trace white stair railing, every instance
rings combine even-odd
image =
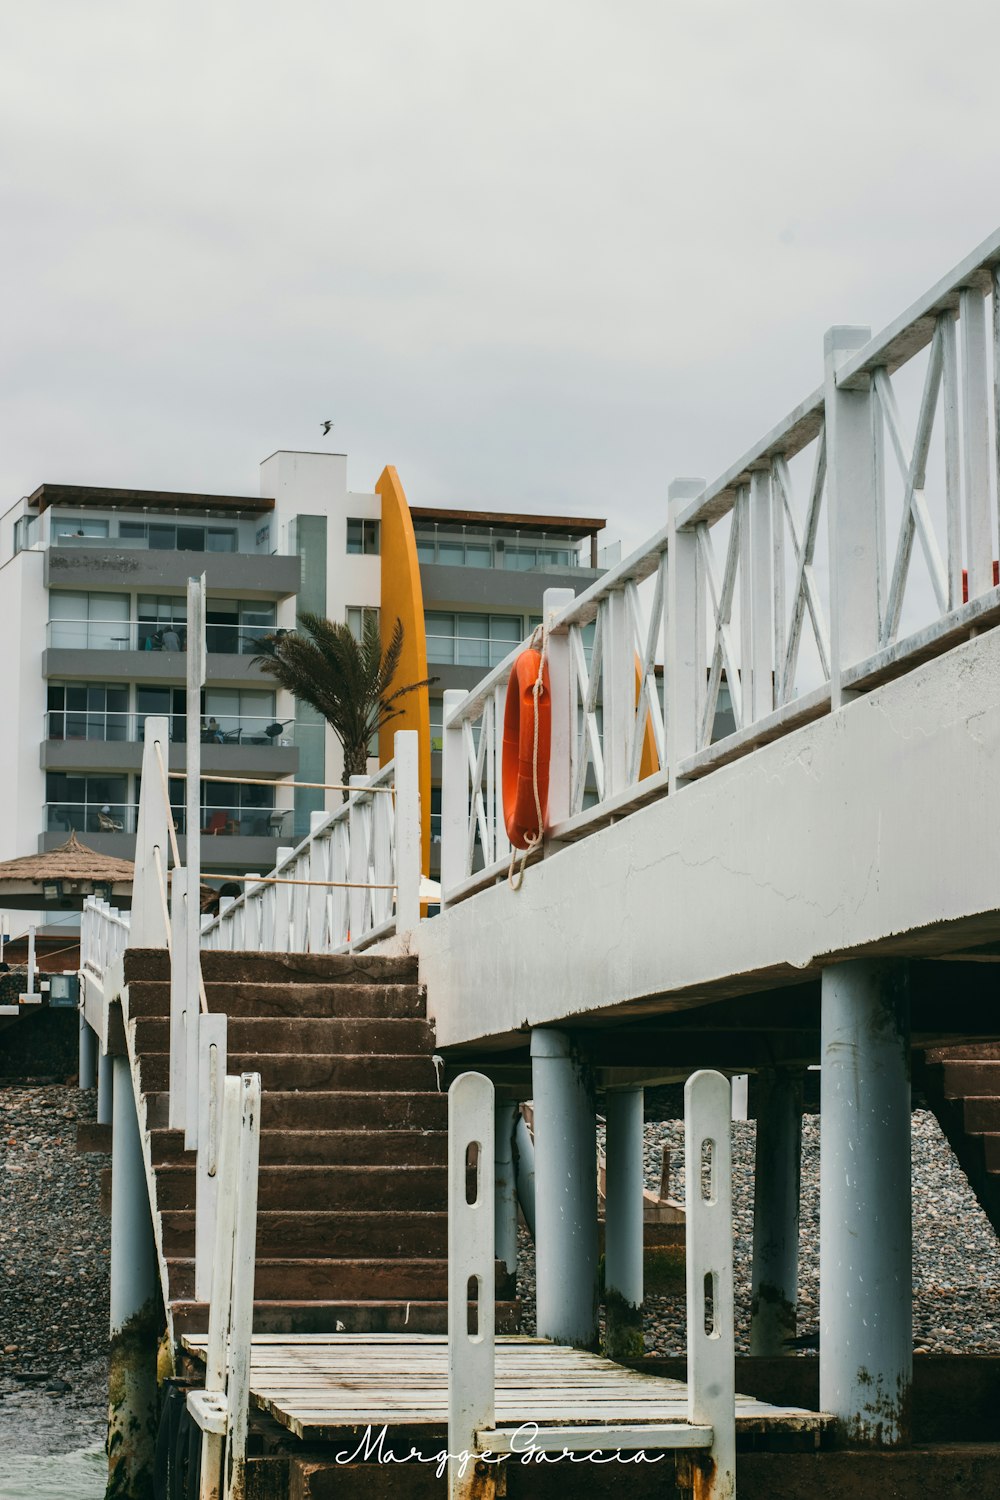
[[[188,1392],[187,1408],[203,1433],[200,1500],[243,1500],[246,1490],[246,1449],[249,1418],[249,1385],[252,1339],[258,1184],[261,1085],[259,1074],[243,1074],[240,1079],[226,1077],[221,1115],[216,1216],[204,1389]]]

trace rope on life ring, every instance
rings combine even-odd
[[[502,752],[502,795],[505,826],[512,850],[508,879],[513,890],[519,890],[529,852],[541,842],[547,805],[551,735],[551,695],[546,656],[547,640],[541,627],[532,638],[532,644],[516,659],[508,684],[505,707]],[[516,853],[519,849],[523,851],[518,877],[514,876]]]

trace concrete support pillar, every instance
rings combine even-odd
[[[515,1277],[517,1268],[517,1191],[513,1153],[513,1139],[518,1106],[512,1103],[498,1102],[495,1108],[494,1162],[495,1231],[496,1259],[504,1264],[509,1277]]]
[[[531,1044],[534,1116],[536,1197],[536,1297],[538,1334],[558,1342],[584,1347],[596,1346],[598,1279],[596,1125],[593,1095],[587,1071],[573,1054],[568,1035],[542,1027],[533,1031]]]
[[[113,1059],[111,1055],[98,1050],[97,1067],[97,1124],[112,1124],[113,1108]]]
[[[157,1420],[156,1362],[160,1303],[153,1233],[137,1116],[128,1059],[116,1056],[113,1061],[114,1111],[112,1163],[109,1413],[107,1453],[109,1464],[108,1500],[146,1500],[152,1492]]]
[[[642,1313],[643,1293],[643,1088],[607,1092],[606,1106],[605,1275],[606,1353],[613,1359],[637,1357],[643,1353]]]
[[[97,1083],[97,1036],[86,1020],[82,1009],[79,1014],[79,1089],[88,1090],[95,1088]]]
[[[522,1113],[519,1110],[515,1121],[514,1138],[515,1174],[518,1202],[530,1235],[535,1237],[535,1157],[533,1139]]]
[[[756,1108],[756,1138],[750,1354],[770,1357],[788,1352],[783,1342],[796,1336],[799,1204],[801,1160],[802,1074],[786,1069],[768,1069],[758,1075],[755,1086]]]
[[[909,1014],[906,965],[854,959],[822,971],[820,1250],[820,1408],[836,1414],[843,1439],[870,1446],[897,1446],[909,1442],[912,1371],[912,1260],[909,1046]]]

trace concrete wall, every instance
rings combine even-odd
[[[1000,936],[1000,631],[993,630],[818,721],[531,867],[518,894],[502,882],[421,926],[421,972],[442,1046],[507,1035],[527,1025],[552,1023],[604,1007],[662,997],[647,1007],[664,1009],[801,977],[824,961],[861,951],[935,952]]]
[[[109,549],[49,548],[45,553],[44,586],[84,590],[103,589],[144,591],[185,590],[188,578],[206,573],[208,593],[218,596],[242,598],[289,596],[298,589],[299,563],[297,556],[264,555],[232,553]]]
[[[46,685],[42,672],[47,597],[41,586],[43,553],[25,550],[0,567],[0,597],[4,617],[3,678],[5,711],[0,716],[0,776],[4,813],[0,821],[0,859],[7,859],[34,852],[41,822],[45,782],[39,763],[39,746],[45,732]]]
[[[186,679],[186,654],[182,652],[95,650],[65,647],[46,649],[41,655],[40,673],[46,678],[113,683],[122,682],[183,684]],[[273,685],[252,663],[252,656],[226,653],[208,653],[206,660],[206,682],[216,686],[245,686],[252,684],[266,690]],[[282,711],[279,702],[276,716],[283,720],[293,717],[292,711]]]
[[[139,742],[70,739],[42,741],[40,752],[40,764],[43,770],[104,773],[114,771],[138,773],[141,769],[143,745]],[[212,779],[212,775],[259,777],[292,775],[298,770],[299,750],[295,747],[202,743],[201,748],[202,779]],[[171,772],[185,770],[185,744],[176,743],[169,746],[169,767]]]
[[[525,571],[463,567],[424,563],[420,567],[425,609],[487,610],[496,613],[541,613],[543,592],[549,587],[570,588],[578,595],[600,576],[600,570],[577,568]]]

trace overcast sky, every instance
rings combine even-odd
[[[43,481],[257,493],[259,461],[276,448],[321,448],[320,421],[334,418],[333,450],[348,452],[351,487],[370,490],[385,462],[396,464],[411,502],[605,515],[629,548],[662,522],[667,481],[677,474],[716,475],[821,380],[822,331],[836,321],[884,325],[1000,222],[996,77],[1000,16],[995,0],[842,0],[832,5],[800,0],[507,0],[501,5],[452,0],[283,0],[33,0],[4,7],[0,24],[0,281],[4,298],[0,462],[2,508]]]

